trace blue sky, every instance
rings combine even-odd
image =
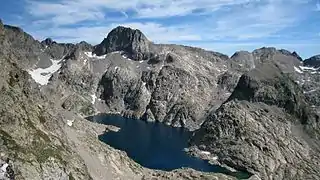
[[[125,1],[109,0],[12,0],[2,2],[0,8],[0,18],[7,24],[18,25],[39,40],[50,37],[59,42],[78,42],[84,40],[92,44],[97,44],[105,37],[112,28],[121,25],[139,29],[144,32],[149,39],[157,43],[171,43],[197,46],[231,55],[238,50],[246,50],[250,51],[265,46],[272,46],[298,52],[304,59],[320,53],[320,0],[151,0],[131,0]]]

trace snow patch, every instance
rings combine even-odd
[[[0,169],[0,179],[4,179],[5,177],[6,171],[7,173],[7,167],[10,165],[6,163],[5,164],[4,163]]]
[[[207,151],[200,151],[201,154],[210,155],[211,153]]]
[[[105,59],[106,57],[106,55],[98,56],[95,54],[91,52],[84,52],[85,55],[90,58],[101,59]]]
[[[163,69],[164,65],[163,63],[162,65],[161,65],[159,70],[161,71]]]
[[[83,64],[85,65],[86,64],[88,59],[85,58]]]
[[[218,161],[218,157],[216,156],[211,158],[213,159],[212,160],[216,161],[217,159]]]
[[[303,71],[302,71],[298,68],[295,66],[294,65],[294,70],[299,73],[303,73]],[[301,66],[300,65],[300,67],[301,67]]]
[[[316,71],[320,69],[318,68],[311,67],[303,66],[299,66],[301,70],[302,69],[304,71],[311,70]]]
[[[318,88],[314,89],[308,91],[304,91],[304,94],[307,94],[312,93],[320,89]]]
[[[74,120],[67,120],[67,125],[71,127],[73,124]]]
[[[133,61],[133,60],[126,56],[127,55],[122,55],[123,58],[129,60]]]
[[[139,61],[139,63],[143,63],[143,59],[142,61]]]
[[[28,72],[35,81],[41,85],[47,85],[49,81],[49,80],[53,74],[61,68],[61,61],[63,60],[54,60],[50,59],[52,63],[53,64],[49,67],[44,69],[43,68],[39,68],[32,70],[28,70]]]
[[[6,170],[9,165],[9,164],[6,163],[2,165],[1,170],[1,171],[6,172]]]
[[[113,68],[117,71],[119,69],[121,69],[117,66],[116,66]]]
[[[121,52],[119,51],[115,51],[113,52],[109,53],[111,54],[116,54]]]
[[[305,80],[300,80],[302,81],[296,81],[297,84],[302,85],[305,83]]]
[[[92,100],[91,103],[94,104],[97,98],[98,97],[94,94],[91,95]]]
[[[240,67],[243,67],[243,64],[239,64]]]

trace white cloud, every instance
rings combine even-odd
[[[266,37],[272,36],[272,35],[285,28],[294,24],[296,20],[301,17],[295,15],[297,7],[293,5],[289,5],[285,6],[283,2],[271,1],[266,3],[253,5],[251,6],[241,7],[232,10],[221,17],[219,19],[217,22],[217,27],[213,31],[216,39],[226,38],[227,37],[239,39],[239,40]]]
[[[209,0],[182,0],[178,1],[164,0],[156,0],[152,1],[146,0],[127,1],[103,0],[67,0],[69,1],[51,2],[52,3],[45,2],[31,1],[28,10],[33,16],[41,18],[33,24],[53,24],[54,29],[49,31],[47,29],[43,32],[33,34],[48,36],[48,32],[53,33],[49,36],[69,37],[65,40],[76,40],[82,38],[91,42],[100,41],[114,25],[94,27],[87,26],[73,29],[60,28],[59,25],[76,24],[82,21],[89,20],[96,22],[100,22],[109,18],[104,16],[105,8],[114,9],[126,16],[125,10],[134,9],[136,14],[132,16],[145,17],[167,17],[191,14],[195,10],[202,9],[201,13],[210,11],[221,10],[204,18],[199,17],[199,21],[189,23],[187,18],[184,22],[178,22],[182,25],[166,26],[164,21],[160,19],[151,21],[146,20],[138,23],[134,21],[129,22],[123,25],[140,29],[149,36],[150,39],[157,42],[204,40],[220,40],[226,38],[240,40],[272,37],[278,32],[296,23],[302,15],[297,13],[301,6],[302,0]],[[45,16],[49,19],[44,20]],[[57,32],[61,33],[59,36]]]
[[[308,0],[180,0],[176,1],[168,0],[135,0],[129,1],[107,0],[60,0],[53,2],[41,2],[34,0],[28,0],[29,4],[27,10],[34,19],[33,26],[28,28],[37,39],[43,39],[47,37],[52,37],[58,41],[67,42],[78,42],[84,40],[94,44],[100,43],[110,30],[119,25],[140,29],[148,38],[157,43],[172,43],[197,45],[203,47],[207,47],[223,52],[228,52],[238,49],[248,49],[262,46],[267,39],[274,38],[283,39],[289,36],[286,32],[292,32],[289,28],[296,26],[306,18],[312,7],[314,10],[314,4]],[[109,16],[108,12],[117,12],[117,17]],[[175,18],[177,17],[181,19],[171,22],[166,20]],[[80,23],[83,21],[91,21],[88,23]],[[63,25],[73,25],[73,27],[67,27]],[[249,41],[252,43],[241,43],[244,41]],[[220,43],[226,41],[231,43]],[[202,42],[211,42],[207,44]],[[319,2],[317,6],[319,9]]]
[[[104,18],[104,12],[106,9],[124,12],[132,9],[135,13],[135,17],[142,18],[166,17],[173,16],[180,16],[189,14],[197,10],[201,10],[202,12],[211,12],[226,6],[235,5],[251,2],[260,1],[258,0],[181,0],[177,1],[167,0],[151,0],[153,1],[145,0],[122,1],[114,0],[61,0],[57,2],[41,2],[33,0],[29,2],[28,10],[31,15],[39,17],[53,16],[52,22],[58,25],[64,25],[73,22],[75,23],[86,20],[98,20]],[[74,21],[71,21],[72,17]]]
[[[180,28],[176,26],[169,27],[156,23],[147,23],[131,22],[133,23],[115,24],[116,23],[106,26],[84,27],[73,28],[57,27],[46,29],[33,31],[32,34],[36,39],[41,40],[48,37],[48,32],[50,32],[50,37],[52,37],[56,40],[62,42],[75,42],[86,41],[90,43],[95,44],[99,43],[106,37],[108,32],[109,32],[114,28],[120,25],[123,26],[141,30],[150,40],[156,43],[166,43],[184,41],[189,41],[202,40],[199,34],[195,34],[187,29]]]
[[[316,5],[316,10],[319,11],[320,11],[320,5],[319,1]]]

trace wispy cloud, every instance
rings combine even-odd
[[[186,41],[198,41],[202,40],[200,35],[189,32],[188,29],[179,28],[175,26],[169,27],[171,26],[164,26],[160,24],[156,23],[145,23],[134,22],[130,23],[125,23],[121,24],[113,23],[109,25],[105,26],[76,27],[55,27],[50,29],[50,36],[57,40],[61,42],[78,42],[84,40],[90,43],[95,44],[100,43],[107,34],[109,32],[114,28],[118,26],[123,26],[141,30],[150,40],[156,43],[168,43]],[[41,29],[33,32],[33,33],[37,39],[45,39],[48,35],[47,29]]]
[[[152,0],[154,1],[144,0],[125,1],[111,0],[106,1],[104,0],[63,0],[52,2],[42,2],[31,0],[28,7],[29,12],[34,16],[41,17],[52,17],[52,22],[58,25],[61,25],[80,22],[86,20],[100,20],[104,18],[104,15],[107,10],[119,11],[125,13],[129,11],[133,12],[133,18],[154,18],[176,16],[181,16],[197,12],[198,11],[202,13],[208,13],[227,6],[236,5],[257,1],[259,0],[181,0],[177,1],[167,0]],[[70,20],[74,17],[73,21]]]
[[[115,0],[48,0],[44,1],[30,0],[24,0],[28,3],[25,9],[29,15],[32,22],[24,27],[38,39],[42,39],[46,37],[51,37],[58,41],[67,42],[78,42],[84,40],[94,44],[99,43],[107,34],[114,27],[121,25],[139,29],[145,33],[149,39],[157,43],[172,43],[196,45],[203,47],[209,47],[219,49],[239,49],[266,44],[270,44],[273,40],[277,41],[276,45],[280,45],[278,42],[285,44],[290,40],[297,38],[302,39],[302,36],[309,32],[307,25],[308,20],[314,12],[315,5],[319,9],[320,4],[312,0],[174,0],[152,0],[154,1],[144,0],[121,1]],[[318,32],[317,28],[313,33]],[[302,43],[292,43],[297,45]]]
[[[320,2],[317,2],[316,5],[316,10],[319,11],[320,11]]]

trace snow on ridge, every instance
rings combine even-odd
[[[106,55],[98,56],[95,54],[91,52],[84,52],[84,54],[90,58],[101,59],[105,59],[106,57]]]
[[[312,93],[320,89],[318,88],[313,89],[308,91],[304,91],[304,94],[307,94]]]
[[[305,66],[300,66],[298,67],[304,71],[309,70],[311,70],[316,71],[320,69],[318,68],[311,67]]]
[[[50,67],[46,68],[39,68],[32,70],[28,70],[28,72],[35,81],[41,85],[47,85],[51,76],[61,68],[61,63],[63,60],[64,59],[58,60],[56,60],[50,59],[52,63],[52,65]]]
[[[294,70],[299,73],[300,73],[300,74],[304,72],[302,71],[298,68],[295,66],[294,65]],[[301,69],[301,66],[300,67]]]

